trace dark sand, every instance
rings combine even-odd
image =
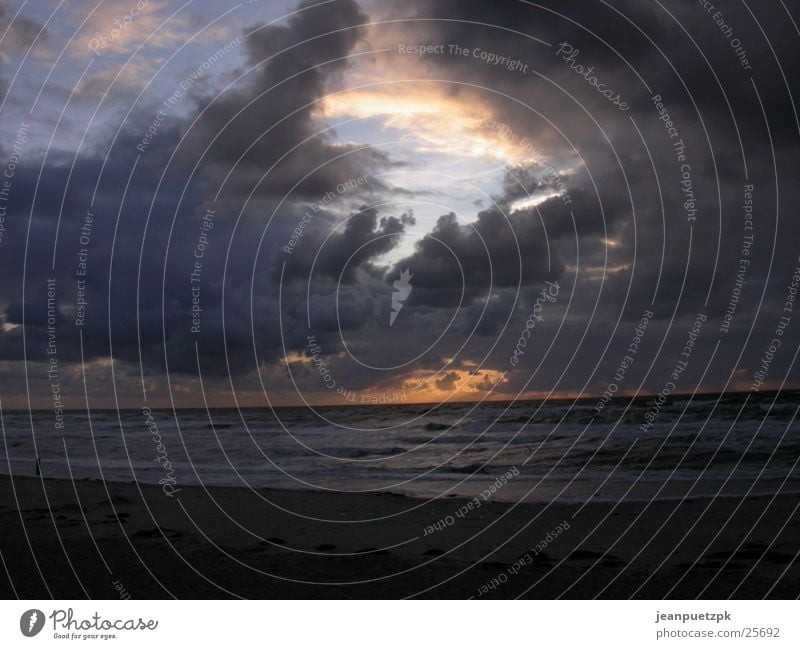
[[[463,598],[477,596],[481,586],[494,579],[500,584],[483,597],[602,598],[796,598],[800,592],[798,496],[702,499],[683,502],[592,504],[586,506],[486,503],[461,520],[454,513],[465,501],[453,498],[424,502],[389,494],[348,495],[311,492],[185,487],[173,498],[166,497],[158,486],[6,477],[0,477],[0,592],[4,598],[118,598],[118,586],[133,598],[398,598],[402,597]],[[566,519],[571,527],[513,575],[508,569]],[[424,536],[424,528],[451,515],[455,523],[443,530]]]

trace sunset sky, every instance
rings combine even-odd
[[[781,342],[759,388],[799,387],[794,363],[800,337],[800,312],[787,307],[800,254],[797,96],[800,59],[792,49],[798,15],[796,4],[722,2],[712,11],[697,1],[473,2],[464,0],[249,2],[146,0],[0,2],[0,174],[0,383],[3,408],[50,407],[55,382],[66,408],[143,405],[242,406],[567,397],[601,395],[617,372],[645,313],[653,313],[619,394],[658,393],[670,379],[700,314],[705,318],[675,392],[749,390],[776,336]],[[395,284],[408,269],[411,287],[390,327]],[[529,321],[523,353],[513,354]]]

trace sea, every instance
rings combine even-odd
[[[633,501],[800,492],[800,424],[797,419],[800,392],[709,394],[671,398],[660,405],[651,398],[615,398],[599,409],[597,399],[535,401],[282,408],[66,411],[62,428],[55,427],[53,411],[3,411],[0,472],[20,476],[35,476],[38,469],[45,478],[169,484],[174,488],[196,485],[365,493],[391,493],[420,498],[468,497],[509,502],[546,502]]]

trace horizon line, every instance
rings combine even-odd
[[[357,407],[388,407],[477,404],[487,403],[496,404],[504,404],[539,402],[575,402],[601,398],[602,395],[590,395],[575,397],[550,397],[510,399],[493,399],[477,400],[401,402],[383,403],[310,403],[291,405],[256,405],[239,406],[235,405],[225,406],[162,406],[150,407],[146,405],[137,407],[107,407],[91,408],[89,412],[106,411],[140,410],[148,407],[152,410],[221,410],[225,409],[236,410],[287,409],[326,407],[352,408]],[[668,399],[689,398],[701,396],[757,394],[768,395],[797,391],[800,387],[792,387],[755,391],[751,390],[717,391],[712,390],[676,393],[669,395]],[[660,393],[648,393],[644,394],[612,396],[611,401],[647,399],[656,397]],[[40,408],[3,408],[2,412],[28,412],[32,413],[51,412],[52,408]],[[87,408],[65,408],[61,410],[65,413],[87,412]]]

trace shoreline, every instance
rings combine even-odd
[[[554,485],[563,486],[566,480],[553,478],[542,481],[542,485],[547,485],[550,491],[534,498],[516,498],[520,491],[498,489],[489,501],[504,506],[541,506],[552,504],[580,507],[588,503],[612,506],[624,504],[674,503],[712,499],[770,498],[774,495],[781,497],[796,497],[800,502],[800,480],[780,478],[745,479],[739,478],[724,481],[718,478],[705,477],[701,478],[672,476],[657,497],[648,497],[647,490],[656,491],[664,482],[652,480],[640,479],[636,488],[631,488],[631,482],[620,480],[613,483],[619,492],[607,487],[605,491],[591,494],[553,495]],[[42,478],[47,481],[103,484],[162,489],[166,486],[174,487],[176,493],[186,489],[238,490],[259,492],[294,493],[310,497],[315,495],[345,498],[384,496],[396,497],[421,502],[441,501],[452,502],[468,501],[478,497],[484,486],[492,484],[491,479],[481,483],[478,479],[472,484],[461,483],[459,492],[429,495],[419,492],[376,488],[358,491],[305,487],[289,488],[267,484],[263,485],[225,484],[214,482],[169,482],[105,479],[94,477],[48,477]],[[41,479],[33,473],[11,474],[0,469],[0,481],[12,478],[16,480]],[[472,493],[465,492],[465,488],[472,488]],[[492,476],[479,475],[478,478],[488,478]],[[541,484],[538,489],[545,492]],[[684,490],[689,484],[692,489]]]

